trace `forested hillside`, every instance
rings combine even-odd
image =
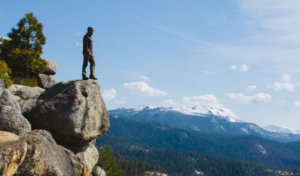
[[[283,176],[291,174],[296,175],[300,175],[300,170],[294,169],[283,169],[268,167],[258,164],[220,157],[190,151],[169,149],[162,149],[152,148],[148,146],[134,143],[120,138],[107,135],[98,139],[96,145],[99,149],[103,144],[110,146],[113,152],[117,153],[115,156],[123,168],[126,168],[124,165],[129,165],[127,172],[122,175],[127,176],[131,176],[130,174],[126,175],[128,173],[137,172],[134,170],[141,170],[144,166],[139,162],[143,161],[149,163],[154,166],[166,169],[166,172],[174,175],[195,176],[202,173],[206,176],[255,176],[277,176],[281,175]],[[127,160],[131,160],[131,166],[129,161],[124,161],[123,157]],[[149,170],[154,169],[150,167]]]

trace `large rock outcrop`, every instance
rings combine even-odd
[[[75,81],[61,82],[48,89],[38,98],[36,107],[26,116],[29,120],[34,128],[45,129],[51,132],[51,133],[58,143],[68,145],[82,146],[86,145],[94,139],[104,134],[109,129],[109,120],[108,113],[100,93],[100,87],[96,81],[86,80]]]
[[[13,96],[8,89],[5,88],[3,82],[0,78],[0,130],[7,131],[20,135],[20,134],[24,134],[27,132],[31,131],[31,126],[27,119],[21,114],[21,110],[19,105],[16,101]]]
[[[0,145],[0,174],[3,175],[28,176],[26,175],[48,176],[48,175],[57,176],[90,176],[90,172],[86,166],[87,165],[82,164],[81,160],[70,151],[61,146],[57,145],[50,133],[44,130],[35,130],[14,141],[5,143]]]
[[[45,88],[49,88],[56,84],[57,84],[57,80],[53,77],[55,76],[43,74],[39,74],[38,77],[38,82],[40,87]]]
[[[44,74],[49,75],[55,75],[57,70],[57,65],[54,61],[50,60],[46,60],[47,62],[47,64],[45,69]]]
[[[27,143],[25,142],[16,142],[19,137],[13,133],[2,131],[0,131],[0,136],[1,140],[0,145],[0,175],[9,176],[11,176],[15,174],[25,159],[27,152]]]
[[[26,115],[27,114],[35,107],[36,107],[38,97],[46,90],[39,87],[30,87],[21,85],[13,84],[8,88],[12,94],[13,94],[15,99],[18,103],[20,105],[22,114]]]
[[[57,81],[54,77],[54,76],[56,73],[57,69],[57,65],[54,61],[50,60],[46,60],[47,62],[47,64],[44,72],[38,75],[38,83],[40,87],[45,88],[49,88],[56,84],[57,82]]]
[[[19,85],[13,85],[6,89],[2,80],[0,78],[0,131],[0,151],[0,175],[46,175],[60,176],[75,175],[91,175],[93,170],[93,175],[105,175],[105,171],[98,167],[94,168],[98,160],[99,155],[94,143],[96,138],[104,134],[109,129],[109,120],[108,113],[100,93],[100,86],[96,81],[90,80],[82,80],[57,83],[53,76],[56,72],[56,64],[49,62],[46,70],[40,77],[45,78],[43,84],[40,78],[40,87],[31,87]],[[44,129],[31,131],[31,126],[35,129]]]

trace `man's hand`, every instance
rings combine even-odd
[[[91,52],[88,48],[87,51],[88,56],[92,56],[92,50]]]

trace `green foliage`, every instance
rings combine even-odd
[[[110,149],[107,145],[105,145],[101,148],[100,153],[100,155],[99,160],[97,164],[98,165],[106,171],[107,176],[120,176],[122,175],[122,171],[120,167],[117,163],[115,159],[113,158],[112,153]]]
[[[12,78],[19,77],[16,80],[28,78],[36,77],[37,74],[42,73],[45,69],[47,62],[41,58],[42,51],[42,47],[45,43],[45,37],[42,32],[42,28],[43,28],[42,24],[38,22],[37,18],[33,16],[33,13],[27,13],[24,18],[19,21],[17,28],[13,28],[11,32],[7,36],[12,40],[5,40],[0,47],[1,52],[0,57],[6,61],[8,67],[12,69]]]
[[[8,87],[9,86],[12,84],[13,84],[13,82],[10,78],[11,73],[12,73],[10,68],[7,67],[7,65],[5,61],[1,61],[0,59],[0,77]]]
[[[127,160],[122,156],[118,153],[114,153],[113,156],[116,159],[117,163],[121,168],[123,172],[122,171],[122,176],[142,176],[147,171],[157,171],[161,173],[166,173],[166,170],[162,169],[158,166],[154,166],[148,163],[143,161],[136,158],[135,158],[128,160]],[[172,175],[168,174],[170,176],[174,176],[176,175]]]
[[[36,77],[28,77],[26,78],[20,79],[18,82],[19,84],[27,86],[34,87],[38,86],[38,81]]]

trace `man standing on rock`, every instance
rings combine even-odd
[[[86,75],[86,67],[88,66],[88,62],[90,62],[90,76],[89,78],[92,79],[97,80],[97,78],[95,76],[95,62],[93,52],[93,45],[92,36],[94,32],[94,30],[92,27],[88,27],[87,32],[83,39],[83,52],[84,58],[82,70],[82,79],[87,81],[88,77]]]

